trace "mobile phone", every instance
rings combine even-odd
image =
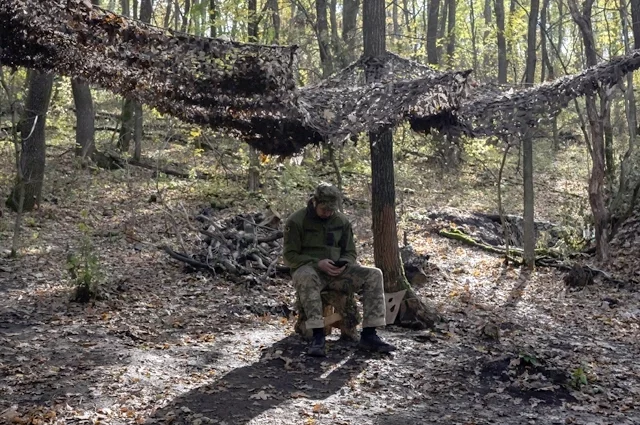
[[[338,260],[333,262],[333,265],[339,268],[340,268],[348,264],[348,261],[344,260]]]

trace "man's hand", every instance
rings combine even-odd
[[[330,276],[335,277],[341,274],[345,270],[346,266],[340,267],[336,267],[330,259],[323,259],[318,262],[319,269],[325,273]]]

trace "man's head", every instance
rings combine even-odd
[[[340,191],[334,186],[328,183],[323,183],[318,184],[313,197],[313,203],[317,216],[323,219],[327,219],[333,215],[335,211],[340,208],[342,197]]]

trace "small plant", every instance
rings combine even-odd
[[[90,238],[90,228],[85,223],[81,223],[79,227],[83,235],[80,241],[80,245],[76,252],[69,253],[67,257],[67,269],[72,280],[72,285],[76,288],[72,299],[75,301],[85,303],[98,298],[100,284],[102,277],[100,262]]]
[[[570,384],[573,389],[580,390],[584,386],[588,384],[588,378],[584,368],[581,366],[572,371]]]

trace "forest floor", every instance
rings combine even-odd
[[[25,217],[20,258],[8,258],[15,215],[5,210],[0,222],[0,423],[29,424],[355,424],[512,424],[640,424],[640,351],[639,338],[640,294],[599,282],[580,291],[567,290],[560,271],[542,268],[530,274],[502,265],[502,258],[429,233],[425,220],[408,215],[402,225],[416,251],[430,255],[429,283],[415,289],[437,305],[445,320],[433,331],[414,331],[390,326],[380,334],[399,348],[393,356],[367,355],[331,335],[326,359],[307,358],[304,343],[293,331],[294,319],[276,313],[293,307],[294,292],[287,277],[244,286],[207,273],[190,272],[157,248],[167,239],[176,244],[174,220],[187,230],[186,215],[195,213],[205,202],[184,185],[173,188],[185,206],[147,202],[157,187],[148,171],[132,168],[126,173],[78,168],[68,154],[52,150],[42,206]],[[67,257],[84,240],[89,240],[101,266],[104,298],[88,305],[71,302]],[[354,219],[364,263],[371,263],[371,238],[368,205],[353,204],[346,212]],[[489,323],[500,328],[500,340],[487,339],[481,330]],[[10,182],[10,158],[4,158],[3,179]]]

